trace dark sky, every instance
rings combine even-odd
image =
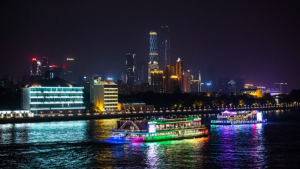
[[[184,69],[190,69],[195,74],[199,71],[204,72],[209,66],[215,70],[217,77],[238,77],[245,76],[245,82],[257,85],[269,85],[275,82],[287,82],[290,88],[300,88],[299,68],[300,58],[300,51],[299,44],[300,32],[299,4],[295,1],[246,1],[242,0],[236,1],[169,1],[115,1],[111,0],[87,1],[45,1],[12,1],[0,1],[0,34],[1,50],[0,73],[11,75],[15,78],[29,71],[30,60],[32,56],[40,57],[45,56],[49,57],[50,63],[60,65],[65,57],[75,57],[78,72],[83,75],[90,76],[94,73],[103,72],[118,79],[125,66],[125,52],[135,52],[140,61],[148,61],[148,34],[150,30],[156,30],[163,24],[169,25],[171,30],[171,56],[174,64],[177,57],[182,57]]]

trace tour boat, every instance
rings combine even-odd
[[[151,118],[152,119],[146,118],[124,119],[120,119],[117,121],[118,129],[113,129],[109,140],[118,141],[122,141],[145,142],[155,141],[170,140],[179,139],[192,138],[199,137],[208,135],[208,129],[204,126],[201,125],[201,119],[197,116],[192,117],[184,118],[157,118],[159,119]]]
[[[233,111],[227,111],[221,112],[221,115],[217,115],[217,120],[211,120],[211,124],[220,125],[226,125],[245,124],[249,124],[266,123],[267,121],[267,119],[263,119],[262,114],[262,113],[255,110],[251,111],[241,111],[237,112]]]

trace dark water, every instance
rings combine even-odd
[[[203,138],[147,143],[113,144],[100,142],[107,139],[110,133],[111,129],[116,127],[116,119],[106,120],[73,121],[67,122],[55,122],[12,124],[0,125],[0,168],[205,168],[299,168],[300,164],[300,112],[269,111],[271,112],[264,112],[264,116],[270,121],[266,124],[247,125],[227,126],[210,126],[210,136]],[[203,116],[203,120],[208,120],[209,116]]]

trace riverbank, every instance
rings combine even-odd
[[[191,110],[182,110],[178,111],[174,110],[166,111],[158,111],[150,113],[146,113],[144,112],[140,113],[136,112],[130,112],[124,113],[118,112],[112,113],[98,114],[100,113],[82,114],[78,115],[74,114],[67,114],[63,116],[59,115],[45,116],[25,117],[21,118],[1,118],[0,120],[0,124],[13,123],[22,123],[41,122],[62,121],[86,120],[97,119],[110,119],[124,117],[142,117],[151,116],[172,115],[183,115],[204,114],[217,114],[224,110],[235,111],[256,110],[261,111],[276,110],[280,110],[291,109],[288,107],[275,107],[271,108],[264,108],[232,109],[226,109],[218,110],[206,109],[199,111],[200,110],[195,111]]]

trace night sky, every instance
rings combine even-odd
[[[273,0],[267,1],[207,1],[203,2],[189,1],[103,1],[45,1],[0,1],[0,41],[1,45],[0,52],[1,59],[0,66],[0,75],[12,75],[15,79],[24,74],[29,74],[30,61],[33,56],[40,57],[47,56],[52,64],[61,66],[65,57],[75,57],[77,74],[89,76],[95,73],[105,72],[109,76],[119,79],[125,68],[125,52],[136,52],[139,61],[148,61],[149,31],[158,29],[162,24],[169,25],[171,32],[171,58],[174,64],[177,57],[182,57],[184,69],[189,69],[196,75],[198,71],[205,72],[210,67],[215,70],[217,77],[245,77],[245,82],[257,85],[270,85],[276,82],[287,82],[290,88],[300,88],[300,55],[300,32],[300,7],[297,1],[277,1]]]

